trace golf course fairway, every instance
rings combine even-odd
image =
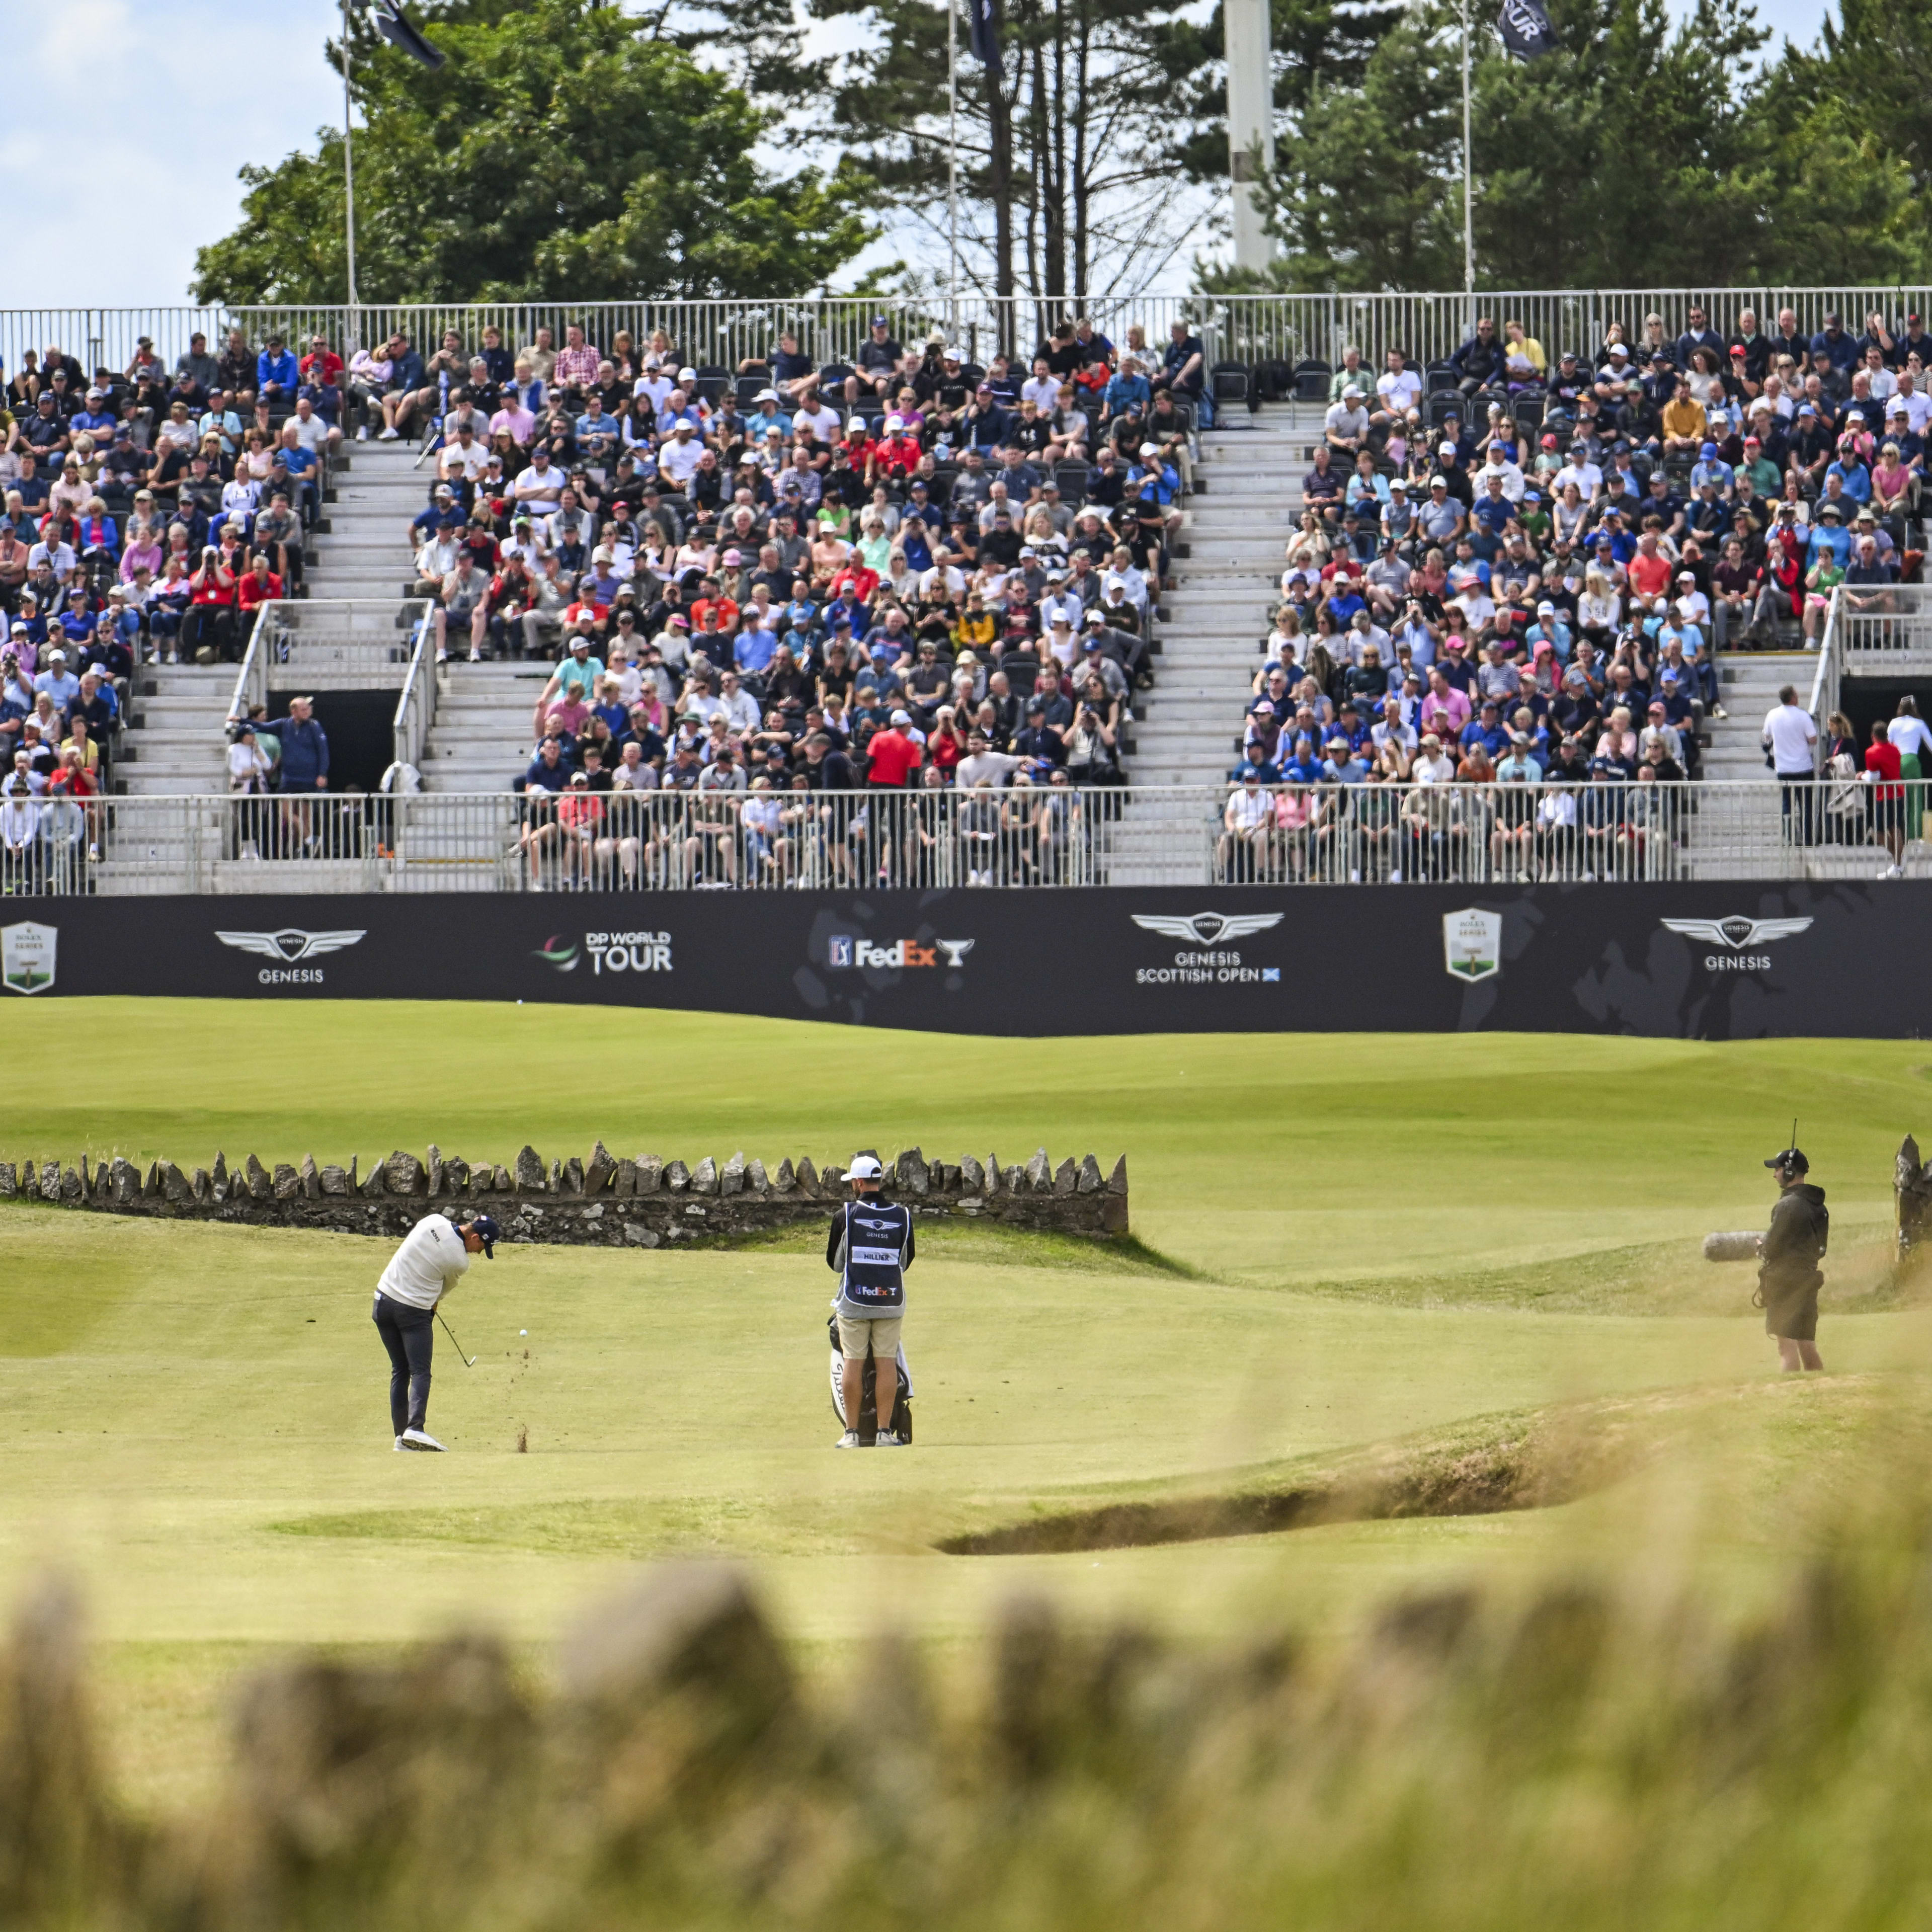
[[[292,1645],[392,1646],[465,1624],[501,1631],[541,1671],[550,1642],[646,1559],[703,1552],[742,1557],[807,1665],[886,1608],[963,1672],[994,1608],[1018,1588],[1050,1590],[1076,1616],[1139,1618],[1181,1635],[1235,1630],[1252,1616],[1340,1630],[1426,1579],[1533,1573],[1548,1562],[1674,1565],[1721,1606],[1760,1600],[1840,1463],[1896,1402],[1922,1406],[1932,1318],[1890,1274],[1891,1162],[1904,1132],[1932,1142],[1927,1049],[1910,1043],[1787,1041],[1726,1046],[1588,1038],[1257,1036],[980,1040],[757,1020],[565,1007],[46,1000],[13,1005],[2,1158],[346,1160],[436,1143],[472,1161],[589,1151],[844,1160],[855,1148],[1128,1159],[1133,1244],[1117,1249],[971,1226],[920,1228],[906,1321],[917,1438],[905,1455],[833,1455],[825,1319],[832,1284],[816,1228],[732,1250],[609,1251],[507,1246],[472,1268],[446,1311],[477,1366],[466,1370],[440,1333],[430,1421],[450,1455],[394,1454],[370,1298],[386,1244],[0,1204],[0,1598],[50,1568],[73,1575],[90,1610],[107,1739],[124,1790],[160,1808],[206,1798],[236,1673]],[[942,1555],[936,1544],[1078,1508],[1310,1480],[1378,1444],[1419,1458],[1519,1439],[1532,1412],[1668,1444],[1541,1509],[1323,1523],[1269,1534],[1002,1556]],[[1701,1262],[1705,1232],[1762,1225],[1774,1190],[1760,1162],[1789,1139],[1796,1094],[1800,1137],[1834,1215],[1820,1341],[1829,1375],[1781,1383],[1744,1269]]]

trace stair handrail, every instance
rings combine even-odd
[[[398,766],[412,767],[419,773],[429,732],[434,723],[439,690],[434,658],[432,606],[425,604],[414,628],[412,653],[393,722],[393,760]]]
[[[1807,709],[1819,728],[1814,748],[1814,759],[1821,770],[1827,748],[1823,727],[1839,706],[1842,669],[1843,632],[1840,622],[1844,592],[1841,584],[1832,591]]]
[[[282,614],[288,607],[280,601],[270,601],[260,606],[238,673],[227,715],[231,718],[248,716],[254,706],[267,703],[269,664],[284,654],[289,627]]]

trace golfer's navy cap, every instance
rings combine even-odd
[[[482,1241],[486,1258],[494,1259],[494,1245],[501,1237],[500,1226],[494,1218],[486,1214],[473,1216],[470,1225]]]
[[[1768,1168],[1786,1170],[1799,1172],[1808,1172],[1809,1160],[1802,1150],[1794,1146],[1780,1151],[1763,1163]]]

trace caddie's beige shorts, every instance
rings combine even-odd
[[[868,1340],[874,1360],[894,1360],[898,1348],[903,1318],[848,1318],[842,1312],[837,1317],[842,1354],[846,1358],[862,1360],[867,1354]]]

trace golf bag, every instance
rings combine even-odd
[[[830,1384],[832,1405],[842,1426],[855,1432],[868,1445],[877,1433],[876,1362],[868,1350],[863,1371],[860,1411],[856,1420],[845,1414],[842,1377],[843,1359],[836,1314],[827,1319],[831,1352]],[[912,1441],[911,1400],[914,1393],[902,1345],[898,1352],[895,1365],[896,1389],[890,1424],[904,1443]]]

